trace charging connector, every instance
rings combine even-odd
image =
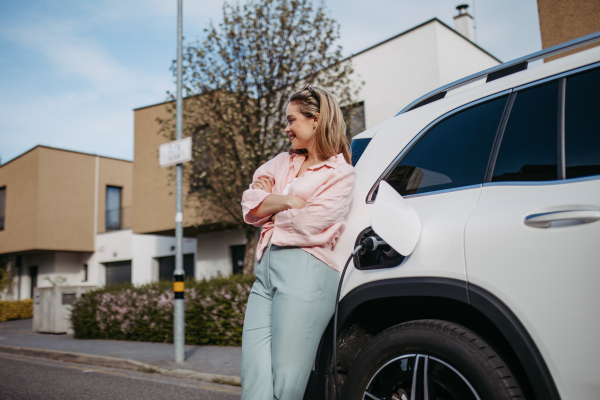
[[[338,308],[343,281],[348,265],[355,255],[359,253],[364,254],[367,252],[373,251],[384,246],[390,246],[378,236],[370,236],[362,240],[360,244],[356,246],[346,263],[342,271],[338,288],[335,305],[333,331],[333,360],[334,380],[334,384],[336,395],[336,399],[340,400],[339,385],[337,367],[337,330]]]

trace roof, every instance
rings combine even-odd
[[[358,55],[366,52],[374,48],[393,40],[397,38],[420,28],[431,23],[436,22],[440,23],[442,25],[462,38],[466,41],[494,59],[500,63],[502,63],[502,61],[490,53],[455,30],[436,17],[433,18],[418,25],[400,33],[394,36],[356,53],[343,60],[346,60]]]
[[[37,145],[32,148],[17,156],[11,159],[7,162],[0,165],[0,168],[12,162],[30,152],[38,148],[44,148],[48,149],[68,152],[92,156],[96,156],[108,159],[132,163],[133,161],[111,157],[99,155],[93,153],[89,153],[71,150],[59,148],[43,145]]]

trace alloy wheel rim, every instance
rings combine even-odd
[[[435,357],[424,354],[407,354],[395,358],[387,362],[377,370],[370,380],[363,395],[363,400],[481,400],[471,383],[455,368],[449,364]]]

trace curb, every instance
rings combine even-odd
[[[203,381],[207,382],[225,384],[236,386],[241,386],[241,378],[236,376],[205,373],[195,371],[179,369],[171,370],[129,359],[124,359],[84,354],[80,353],[65,352],[9,346],[0,346],[0,352],[19,355],[57,360],[65,362],[77,363],[105,367],[121,369],[160,373],[160,374],[179,378]]]

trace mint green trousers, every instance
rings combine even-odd
[[[317,258],[297,247],[279,247],[269,243],[257,268],[257,278],[250,293],[245,316],[242,341],[242,400],[302,400],[320,340],[334,312],[335,300],[339,278],[339,273]]]

